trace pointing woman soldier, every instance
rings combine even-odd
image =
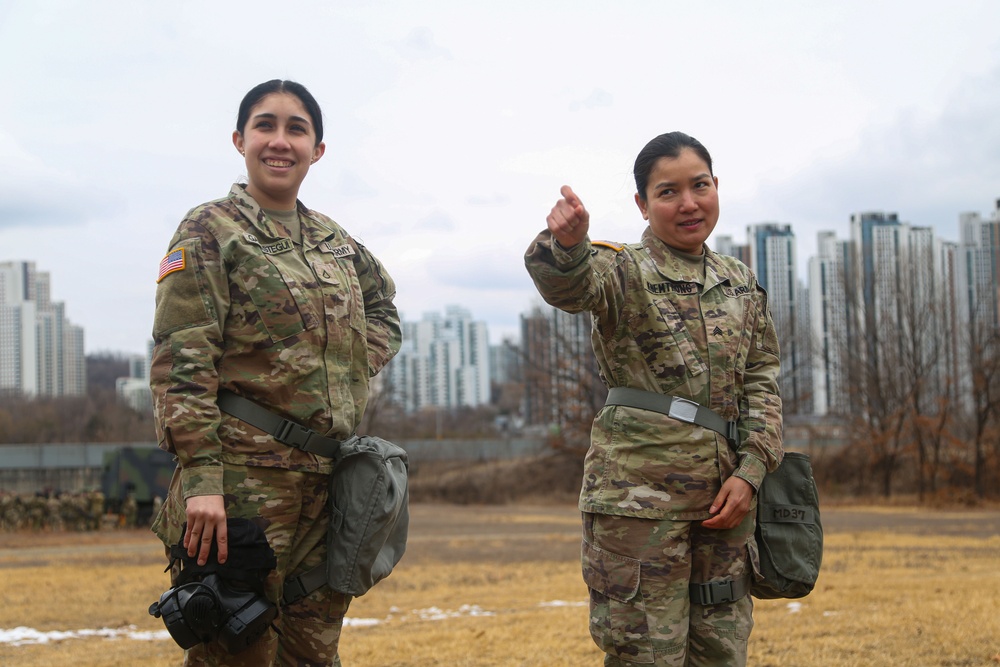
[[[606,654],[605,665],[745,665],[753,602],[747,594],[754,560],[755,493],[767,471],[774,471],[781,459],[781,404],[777,388],[778,346],[765,294],[751,271],[736,259],[714,253],[705,244],[719,218],[718,184],[707,149],[694,139],[678,131],[656,137],[643,148],[635,161],[636,203],[648,225],[639,243],[624,245],[589,240],[589,213],[576,193],[567,185],[526,254],[526,266],[545,301],[568,312],[591,312],[593,347],[610,397],[595,419],[580,498],[584,529],[583,574],[590,591],[590,634]]]
[[[313,97],[301,84],[273,79],[248,91],[240,106],[232,143],[246,161],[247,183],[234,185],[227,196],[192,209],[182,221],[161,264],[158,282],[151,380],[159,445],[177,456],[178,465],[167,499],[152,528],[168,547],[181,541],[187,555],[203,566],[212,559],[223,565],[230,555],[228,519],[250,519],[263,529],[278,564],[265,583],[268,598],[278,604],[284,580],[325,562],[331,459],[292,440],[273,435],[230,413],[244,410],[296,423],[314,440],[344,440],[353,434],[367,405],[369,378],[381,370],[399,349],[401,337],[394,284],[379,261],[333,220],[304,206],[296,197],[311,165],[324,156],[322,113]],[[276,627],[238,655],[231,656],[216,642],[201,643],[186,651],[186,665],[336,665],[341,626],[351,598],[324,587],[293,603],[281,605]]]

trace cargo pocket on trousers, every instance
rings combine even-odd
[[[605,550],[584,540],[583,545],[582,564],[583,578],[590,591],[590,617],[589,624],[591,635],[595,642],[605,653],[634,663],[649,664],[653,663],[653,654],[644,602],[639,588],[640,570],[640,561]]]

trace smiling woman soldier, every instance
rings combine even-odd
[[[159,270],[151,377],[159,445],[177,456],[178,466],[166,500],[153,529],[167,546],[179,543],[201,567],[214,560],[224,565],[235,549],[227,520],[250,520],[263,531],[277,563],[265,583],[266,596],[281,609],[274,627],[238,655],[231,655],[217,642],[198,643],[186,652],[186,665],[336,665],[341,626],[351,598],[325,586],[294,602],[280,602],[284,581],[325,562],[331,458],[288,438],[278,437],[232,415],[236,405],[298,425],[307,442],[344,440],[355,432],[368,401],[369,378],[381,370],[399,349],[401,339],[394,284],[379,261],[330,218],[307,208],[296,199],[304,177],[324,153],[322,112],[312,95],[300,84],[273,79],[250,90],[240,105],[232,143],[245,160],[248,183],[233,185],[227,197],[193,208],[180,224]]]

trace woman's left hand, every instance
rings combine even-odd
[[[752,485],[744,479],[732,475],[724,482],[709,511],[715,516],[702,522],[702,526],[712,529],[732,529],[741,523],[750,509],[754,493]]]

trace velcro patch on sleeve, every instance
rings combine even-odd
[[[161,278],[170,273],[176,273],[170,280],[158,281],[153,326],[154,339],[159,339],[179,330],[196,326],[203,326],[216,320],[201,276],[204,269],[199,254],[199,243],[197,239],[185,239],[164,258],[164,264],[179,263],[176,267],[161,270]]]
[[[184,270],[187,265],[185,252],[185,248],[178,248],[168,253],[160,262],[158,276],[156,282],[159,283],[166,276],[175,272]]]

